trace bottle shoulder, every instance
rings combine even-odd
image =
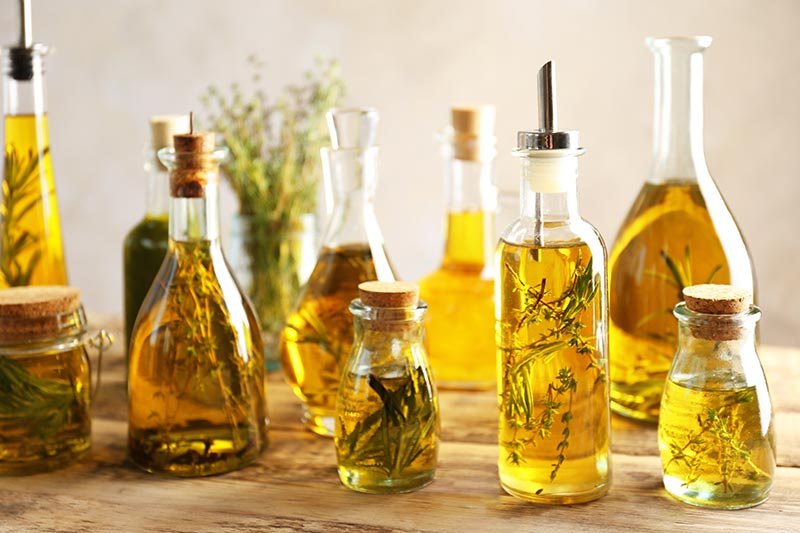
[[[571,219],[567,221],[549,222],[538,222],[531,218],[522,217],[516,220],[502,235],[499,244],[540,248],[566,248],[584,246],[589,248],[593,256],[607,257],[605,243],[600,233],[591,223],[581,218]]]

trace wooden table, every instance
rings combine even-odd
[[[704,531],[800,531],[800,349],[763,346],[761,353],[775,406],[779,466],[770,499],[758,507],[740,511],[715,511],[694,508],[671,499],[662,488],[655,428],[615,418],[613,422],[613,485],[608,496],[588,504],[563,507],[535,505],[504,494],[497,479],[496,400],[494,392],[472,394],[441,392],[442,442],[436,480],[427,488],[410,494],[381,496],[358,494],[343,487],[338,480],[333,442],[306,431],[299,421],[301,407],[279,375],[271,376],[268,393],[272,421],[269,449],[255,465],[226,475],[199,479],[178,479],[146,474],[126,463],[126,409],[122,349],[120,341],[106,358],[101,389],[94,405],[93,448],[91,457],[68,469],[34,476],[0,478],[0,532],[69,531],[224,532],[287,531],[318,532],[365,532],[458,531],[507,532],[559,530]],[[109,327],[121,340],[119,320],[93,316],[92,328]]]

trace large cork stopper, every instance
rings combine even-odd
[[[193,126],[193,114],[190,112],[190,128],[188,133],[173,135],[175,157],[174,164],[170,174],[171,196],[178,198],[200,198],[205,197],[205,187],[210,183],[216,183],[218,179],[218,168],[212,157],[215,150],[215,132],[205,131],[195,132]]]
[[[49,337],[59,332],[64,321],[58,318],[62,315],[76,311],[80,306],[80,291],[76,288],[65,286],[29,286],[27,287],[16,287],[0,290],[0,341],[30,341]]]
[[[163,170],[167,169],[159,159],[157,153],[160,149],[164,148],[173,147],[173,135],[178,134],[189,133],[190,127],[189,115],[156,115],[149,118],[151,136],[151,146],[155,154],[155,164]]]
[[[481,106],[452,106],[451,111],[451,122],[453,130],[454,157],[459,160],[474,161],[482,161],[491,159],[494,154],[494,145],[495,107],[491,105]]]
[[[723,320],[726,315],[736,315],[748,311],[752,303],[752,293],[748,290],[728,285],[708,284],[703,284],[683,288],[683,294],[686,306],[689,310],[699,313],[718,316],[719,320],[698,320],[702,322],[692,326],[692,334],[701,338],[718,341],[736,339],[741,337],[744,329],[736,323]]]
[[[391,308],[414,307],[418,304],[419,296],[419,288],[416,284],[398,281],[390,282],[370,281],[359,284],[359,291],[361,300],[364,305],[377,308]]]

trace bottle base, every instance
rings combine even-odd
[[[358,492],[375,494],[407,493],[422,489],[433,482],[436,470],[425,471],[409,477],[395,478],[386,478],[380,473],[376,475],[373,471],[363,469],[361,470],[348,469],[340,466],[338,470],[340,479],[343,485],[350,489]]]
[[[334,412],[327,410],[310,407],[304,405],[302,421],[308,429],[317,434],[328,437],[333,437],[335,433],[335,424],[336,420]]]
[[[568,505],[586,503],[600,498],[607,494],[609,489],[610,483],[606,483],[596,486],[591,491],[562,493],[548,493],[540,488],[534,492],[519,489],[505,482],[501,478],[501,486],[505,492],[517,498],[528,501],[541,504],[560,505]]]
[[[658,423],[661,399],[665,382],[659,380],[645,383],[639,383],[631,385],[612,382],[610,390],[610,407],[613,412],[624,417],[640,421],[654,424]]]
[[[680,502],[699,507],[726,510],[732,510],[743,509],[759,505],[767,500],[769,496],[769,489],[755,487],[754,490],[729,493],[722,492],[719,485],[696,482],[691,484],[692,490],[680,479],[670,476],[664,476],[663,480],[666,491],[672,497]]]
[[[90,441],[87,437],[80,445],[74,446],[69,450],[44,458],[37,456],[26,459],[12,460],[7,459],[0,460],[0,476],[21,476],[30,475],[48,472],[68,467],[78,462],[82,459],[87,456],[90,450]]]

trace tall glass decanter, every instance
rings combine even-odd
[[[0,287],[35,285],[66,285],[67,277],[51,158],[46,106],[43,57],[48,53],[48,46],[32,43],[29,1],[22,4],[22,30],[19,45],[3,49],[4,61],[3,78],[5,142],[5,159],[0,210]]]
[[[377,176],[378,148],[374,142],[378,118],[377,110],[361,108],[331,110],[327,117],[333,147],[321,150],[327,196],[332,199],[333,207],[317,262],[293,312],[289,317],[281,339],[281,361],[287,380],[304,405],[304,421],[311,430],[321,435],[334,436],[336,399],[340,381],[353,343],[353,321],[348,309],[350,302],[359,296],[358,285],[366,280],[394,281],[395,275],[385,253],[383,237],[375,216],[373,203]]]
[[[602,239],[595,228],[579,216],[577,196],[578,157],[583,153],[576,131],[557,131],[552,63],[547,63],[539,72],[540,110],[540,130],[519,132],[516,154],[521,162],[521,215],[502,235],[496,254],[496,331],[499,405],[499,474],[502,487],[512,495],[539,503],[570,504],[593,500],[607,493],[610,483],[609,445],[610,419],[608,388],[606,254]]]
[[[447,206],[447,228],[444,258],[439,269],[420,281],[421,298],[429,304],[426,330],[430,359],[439,387],[462,389],[488,389],[496,385],[496,361],[494,355],[492,250],[494,243],[494,211],[496,196],[493,180],[493,164],[496,152],[493,132],[495,112],[494,106],[454,107],[452,111],[452,127],[444,141]]]
[[[183,476],[201,476],[225,472],[243,467],[255,461],[267,444],[267,424],[263,346],[259,325],[248,300],[239,287],[226,262],[220,242],[218,186],[219,164],[228,152],[223,149],[214,149],[214,133],[174,135],[175,149],[162,149],[160,159],[170,170],[170,235],[168,251],[160,270],[141,308],[132,334],[128,372],[129,428],[128,452],[132,462],[145,470]]]
[[[657,421],[663,387],[677,344],[677,324],[671,310],[680,301],[682,288],[699,283],[729,283],[752,291],[755,285],[753,269],[747,248],[736,224],[707,168],[703,144],[703,52],[711,43],[711,37],[679,37],[675,38],[651,38],[646,41],[656,59],[654,154],[652,170],[622,225],[610,255],[610,329],[612,410],[621,414],[645,421]]]

